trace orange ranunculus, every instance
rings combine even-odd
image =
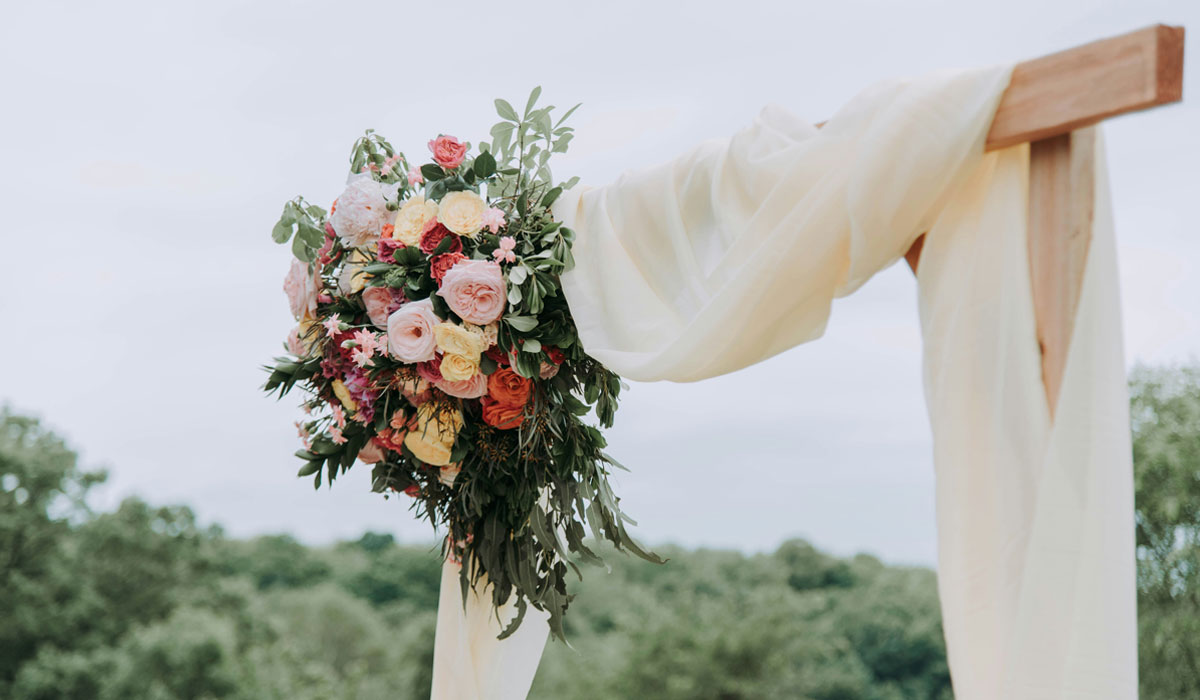
[[[499,429],[511,429],[519,427],[524,419],[524,405],[510,405],[499,402],[489,396],[481,398],[482,408],[482,416],[485,423]]]
[[[496,402],[512,407],[523,407],[528,401],[531,389],[531,384],[530,380],[518,374],[510,368],[506,367],[498,369],[488,377],[488,395]]]

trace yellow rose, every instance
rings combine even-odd
[[[339,291],[346,296],[361,293],[371,276],[362,272],[366,264],[372,262],[372,257],[358,248],[351,250],[347,257],[346,264],[339,275],[338,284]]]
[[[312,329],[319,326],[314,317],[307,317],[299,322],[293,332],[295,343],[292,342],[293,338],[290,334],[288,343],[290,351],[300,357],[309,357],[317,340],[324,332]]]
[[[331,383],[335,395],[346,409],[352,412],[357,411],[357,404],[352,397],[349,390],[341,380],[335,380]]]
[[[482,229],[483,225],[482,219],[486,204],[479,195],[471,191],[457,191],[446,194],[441,201],[437,213],[438,220],[451,232],[464,236],[472,237]]]
[[[433,330],[435,339],[438,346],[444,353],[458,355],[474,359],[477,363],[480,354],[487,348],[486,340],[482,333],[448,322],[442,322],[435,326]]]
[[[398,211],[394,220],[393,238],[408,246],[418,245],[425,226],[429,221],[437,217],[439,209],[438,202],[427,200],[421,195],[416,195],[405,202]]]
[[[479,367],[478,355],[475,359],[461,355],[447,353],[443,355],[440,367],[441,374],[444,379],[451,382],[468,380],[478,373]]]
[[[449,464],[453,445],[464,422],[463,415],[458,409],[429,400],[418,407],[416,419],[417,424],[415,429],[409,431],[405,437],[404,444],[415,457],[425,463],[434,466],[444,466]]]

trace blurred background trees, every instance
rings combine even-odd
[[[85,496],[105,475],[80,469],[73,451],[35,420],[4,411],[0,424],[0,697],[23,699],[383,699],[428,697],[440,569],[436,545],[400,545],[388,534],[371,533],[330,547],[310,548],[285,535],[233,541],[216,528],[200,528],[186,507],[155,507],[132,498],[110,513],[91,513]],[[531,698],[587,698],[887,700],[952,698],[933,571],[888,565],[866,555],[841,560],[796,539],[767,554],[659,548],[671,561],[660,567],[614,555],[611,575],[591,570],[566,621],[571,647],[549,644]],[[1142,698],[1183,699],[1200,687],[1200,368],[1138,368],[1131,378],[1136,491]]]

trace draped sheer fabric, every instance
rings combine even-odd
[[[861,93],[820,130],[773,106],[730,140],[709,142],[666,164],[626,174],[609,186],[568,191],[555,205],[555,215],[577,232],[575,269],[563,277],[564,289],[586,350],[617,373],[634,380],[695,381],[740,369],[823,334],[833,298],[850,293],[901,257],[918,235],[928,230],[918,275],[927,400],[934,440],[939,538],[939,586],[953,683],[959,700],[1136,698],[1136,648],[1131,459],[1112,228],[1105,178],[1098,178],[1094,236],[1056,417],[1051,419],[1041,378],[1026,246],[1027,145],[983,155],[983,141],[1011,69],[998,67],[881,83]],[[450,568],[439,614],[434,698],[516,698],[528,693],[545,640],[545,630],[497,643],[498,624],[473,597],[464,608]]]

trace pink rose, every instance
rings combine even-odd
[[[389,355],[396,360],[407,363],[423,362],[433,359],[436,354],[436,342],[432,328],[441,321],[433,311],[432,303],[428,298],[420,301],[407,303],[389,316],[387,323],[387,328]]]
[[[287,348],[289,353],[301,357],[307,355],[305,346],[300,336],[300,325],[290,331],[287,337]]]
[[[438,389],[451,396],[463,399],[474,399],[479,398],[486,394],[488,390],[487,376],[481,373],[477,373],[470,379],[452,382],[444,379],[440,379],[434,383]]]
[[[439,382],[443,380],[440,370],[441,356],[436,355],[429,361],[417,364],[416,368],[418,376],[432,384]]]
[[[402,242],[391,238],[381,238],[377,244],[377,259],[382,262],[395,264],[394,254],[396,250],[406,247]]]
[[[402,292],[386,287],[368,287],[363,291],[362,296],[369,319],[375,325],[382,328],[387,326],[389,316],[403,305],[405,298]]]
[[[444,276],[438,294],[445,300],[450,309],[465,321],[482,326],[499,319],[503,313],[506,301],[505,281],[498,263],[481,260],[463,260],[454,265]]]
[[[447,235],[452,237],[450,245],[446,252],[461,253],[463,249],[462,240],[435,219],[431,219],[427,224],[419,242],[419,248],[425,255],[430,255]]]
[[[308,265],[298,260],[293,260],[284,282],[284,290],[288,298],[290,308],[293,315],[297,320],[312,316],[316,311],[317,303],[317,290],[315,281],[309,272]]]
[[[428,148],[432,152],[434,160],[444,168],[450,170],[458,167],[462,162],[466,153],[466,146],[453,136],[442,135],[437,138],[428,142]]]

